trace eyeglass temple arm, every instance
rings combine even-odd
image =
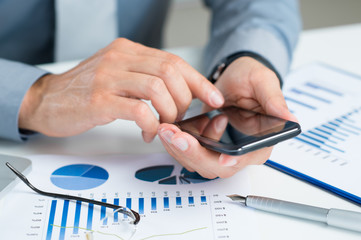
[[[70,195],[62,194],[47,192],[41,190],[32,185],[26,177],[9,163],[10,162],[6,162],[6,166],[16,175],[29,187],[34,191],[42,195],[49,196],[49,197],[66,199],[85,202],[110,208],[117,210],[122,213],[134,219],[133,225],[137,225],[139,223],[140,219],[140,215],[136,212],[131,209],[130,210],[134,216],[132,216],[129,212],[122,209],[124,207],[111,204],[90,199]]]

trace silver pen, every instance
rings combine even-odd
[[[244,197],[239,195],[233,194],[235,195],[227,195],[227,197],[231,198],[233,201],[238,202],[245,206],[269,212],[310,220],[321,222],[328,224],[328,225],[345,229],[361,232],[361,213],[352,211],[337,209],[329,209],[317,207],[296,203],[290,202],[269,198],[257,196],[250,196]]]

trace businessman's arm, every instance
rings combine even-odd
[[[4,138],[10,140],[21,141],[25,136],[20,133],[18,123],[20,108],[24,97],[26,93],[35,81],[47,73],[44,70],[28,65],[3,59],[0,59],[0,117],[0,138]]]
[[[192,97],[196,97],[212,107],[220,107],[224,102],[223,96],[216,87],[179,57],[169,53],[142,45],[123,38],[115,40],[110,44],[65,73],[45,75],[35,82],[27,92],[21,105],[19,117],[19,128],[31,130],[55,137],[63,137],[76,135],[99,125],[103,125],[118,119],[132,120],[141,128],[144,140],[149,143],[155,137],[159,123],[166,122],[171,123],[180,118],[190,104]],[[159,118],[151,109],[143,100],[150,100],[158,114]]]
[[[204,63],[205,74],[209,74],[214,66],[222,59],[236,52],[245,51],[253,52],[261,56],[270,62],[283,79],[288,70],[301,28],[301,21],[298,4],[298,0],[228,0],[224,1],[216,0],[205,0],[206,4],[212,11],[211,33],[210,40],[205,52]]]

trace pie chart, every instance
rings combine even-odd
[[[147,167],[139,170],[135,172],[135,177],[140,180],[150,182],[157,182],[158,184],[175,185],[178,183],[181,184],[203,183],[204,182],[211,181],[211,179],[204,178],[195,172],[190,172],[183,167],[180,172],[176,173],[174,165],[158,165],[156,166]]]
[[[105,169],[98,166],[87,164],[74,164],[72,165],[68,165],[60,168],[54,171],[51,175],[50,179],[53,184],[58,187],[63,189],[70,190],[84,190],[94,188],[99,186],[106,182],[109,177],[108,173]]]

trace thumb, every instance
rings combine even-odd
[[[297,118],[292,114],[289,110],[281,89],[279,83],[279,81],[276,76],[262,81],[258,81],[256,85],[254,86],[256,98],[266,113],[266,114],[281,118],[292,121],[298,122]]]
[[[297,118],[289,111],[288,107],[284,98],[282,94],[281,95],[275,96],[272,97],[265,102],[265,106],[264,108],[267,114],[284,119],[296,122],[298,122]]]

